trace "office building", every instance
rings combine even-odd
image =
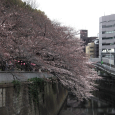
[[[115,54],[112,54],[115,50],[114,51],[115,47],[115,14],[111,14],[113,15],[109,15],[100,17],[99,22],[99,56],[100,60],[102,60],[103,54],[104,53],[107,55],[104,55],[104,57],[108,57],[106,56],[109,55],[110,52],[112,56],[113,55]]]

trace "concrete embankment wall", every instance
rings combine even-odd
[[[35,113],[39,115],[57,115],[59,112],[66,98],[67,98],[68,92],[62,85],[57,82],[56,83],[50,82],[44,83],[44,86],[43,84],[41,89],[41,87],[38,87],[38,89],[36,89],[36,84],[35,86],[30,84],[30,87],[28,87],[28,82],[27,84],[25,83],[19,87],[12,87],[14,86],[13,83],[9,83],[11,82],[15,79],[17,79],[21,81],[26,81],[31,78],[37,77],[38,78],[45,78],[54,77],[53,75],[48,73],[22,72],[0,72],[0,115],[7,115],[12,114],[10,115],[18,114],[22,115],[26,114],[31,115],[35,115]],[[34,104],[33,100],[32,96],[33,97],[35,89],[38,90],[38,97],[36,97],[35,95],[34,100],[37,100],[39,96],[39,102],[38,100],[37,104]],[[34,91],[30,89],[34,87]],[[24,105],[26,106],[21,106]],[[30,103],[31,101],[31,105]],[[7,84],[4,84],[5,83]],[[9,111],[6,111],[7,110]],[[31,110],[33,111],[30,111]]]
[[[34,72],[0,72],[0,83],[8,83],[14,81],[12,80],[26,81],[31,78],[36,78],[34,77],[41,78],[46,78],[53,77],[53,75],[48,73]]]
[[[68,91],[58,83],[54,83],[48,82],[46,83],[43,84],[45,85],[41,85],[43,86],[36,89],[36,85],[35,84],[31,85],[30,84],[30,88],[27,84],[24,84],[19,87],[15,87],[9,86],[6,84],[3,85],[7,87],[0,87],[0,115],[58,115],[59,112],[68,94]],[[34,87],[34,90],[30,90],[33,89]],[[10,84],[12,83],[7,83]],[[34,92],[36,91],[37,93]]]

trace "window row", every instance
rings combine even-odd
[[[102,34],[111,33],[115,33],[115,29],[114,31],[102,31]]]
[[[103,37],[102,40],[113,39],[115,38],[115,36],[113,37]]]
[[[102,25],[102,29],[103,28],[115,27],[115,23],[114,25]]]
[[[115,20],[110,20],[108,21],[104,21],[100,23],[111,22],[115,21]]]
[[[115,41],[114,43],[102,43],[102,45],[115,45]]]

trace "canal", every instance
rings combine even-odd
[[[76,97],[70,93],[68,96],[67,100],[66,100],[62,109],[63,110],[61,110],[59,115],[115,115],[115,78],[111,76],[107,76],[109,77],[103,77],[103,80],[99,80],[95,82],[99,85],[97,86],[98,90],[91,92],[94,94],[94,98],[93,96],[92,98],[88,100],[84,100],[83,102],[76,101]]]
[[[20,84],[19,82],[11,84],[6,84],[2,86],[0,84],[0,115],[115,115],[115,81],[114,77],[109,76],[107,77],[103,77],[103,80],[97,80],[96,83],[98,84],[97,88],[98,90],[92,92],[94,95],[95,96],[88,100],[84,100],[83,102],[77,101],[77,97],[75,96],[70,92],[68,93],[68,91],[60,84],[56,82],[43,82],[35,83],[37,82],[31,83],[32,82]]]

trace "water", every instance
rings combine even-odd
[[[96,97],[94,98],[93,98],[87,101],[82,102],[78,102],[76,101],[75,103],[75,99],[73,102],[72,98],[70,102],[70,100],[68,99],[63,107],[63,108],[60,113],[59,115],[115,115],[115,105],[112,105],[112,103],[108,103],[105,99],[105,101],[100,99]],[[74,103],[71,104],[71,101]],[[69,96],[68,98],[70,98]],[[115,96],[114,97],[115,99]]]
[[[70,94],[69,95],[59,115],[115,115],[115,81],[114,77],[106,77],[102,80],[97,81],[98,85],[99,83],[98,89],[100,89],[91,93],[93,93],[95,97],[94,97],[89,100],[85,100],[82,102],[80,102],[76,101],[76,97]]]

